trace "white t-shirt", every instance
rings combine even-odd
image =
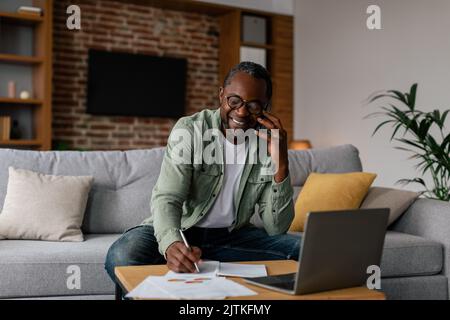
[[[236,212],[235,201],[246,159],[247,150],[246,143],[235,145],[224,138],[224,155],[225,159],[223,183],[222,188],[214,203],[205,217],[196,224],[197,227],[208,228],[221,228],[230,227],[234,224]]]

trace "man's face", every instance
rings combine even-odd
[[[220,101],[220,113],[223,126],[224,129],[240,129],[245,130],[256,127],[257,123],[257,117],[262,115],[262,110],[255,113],[256,108],[251,108],[251,106],[256,106],[260,105],[262,109],[268,102],[266,95],[266,82],[262,79],[258,79],[244,72],[238,72],[233,77],[229,85],[220,89],[219,97]],[[234,102],[240,98],[249,104],[241,107],[232,108],[227,101]]]

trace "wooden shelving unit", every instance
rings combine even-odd
[[[258,48],[270,50],[273,50],[274,48],[274,46],[269,44],[262,44],[254,42],[245,41],[241,41],[241,46],[244,46]]]
[[[8,62],[20,64],[31,64],[29,65],[39,64],[44,62],[44,58],[39,57],[27,56],[11,54],[1,54],[0,52],[0,62]]]
[[[43,101],[42,100],[34,99],[24,99],[14,98],[0,97],[0,103],[3,104],[13,104],[18,105],[16,104],[31,105],[42,105],[43,103]]]
[[[19,25],[31,28],[33,36],[33,55],[25,55],[18,53],[4,52],[0,52],[0,63],[5,64],[18,64],[31,68],[32,72],[32,79],[29,80],[32,83],[31,98],[27,99],[0,97],[0,116],[5,115],[13,109],[16,116],[18,112],[32,112],[32,118],[31,123],[26,124],[32,133],[32,137],[25,137],[19,140],[0,140],[0,147],[17,147],[29,149],[50,150],[51,146],[51,96],[52,90],[51,86],[52,72],[52,38],[53,0],[33,0],[32,5],[43,9],[43,15],[39,16],[28,14],[1,11],[0,5],[0,26],[4,24],[12,26]]]
[[[10,22],[21,23],[21,24],[40,23],[45,22],[45,18],[41,16],[39,16],[28,14],[19,13],[5,12],[0,12],[0,19],[3,20]]]
[[[41,146],[41,142],[37,140],[28,140],[22,139],[20,140],[0,140],[0,146],[14,147],[15,146],[26,146],[37,147]]]
[[[292,140],[293,130],[293,17],[254,10],[242,9],[224,5],[211,4],[190,0],[117,0],[122,2],[145,3],[154,6],[169,9],[206,13],[216,17],[220,20],[219,53],[219,78],[221,84],[228,70],[241,61],[240,53],[243,46],[258,49],[264,49],[266,54],[266,65],[272,76],[273,84],[272,112],[279,116],[288,134],[288,139]],[[52,46],[52,13],[53,0],[33,0],[31,5],[42,7],[44,12],[43,16],[38,16],[8,12],[2,12],[0,2],[0,24],[25,25],[33,29],[34,37],[34,51],[32,55],[25,55],[0,52],[0,63],[17,64],[32,68],[33,72],[33,92],[32,99],[25,100],[0,97],[0,116],[3,110],[10,109],[18,110],[27,109],[33,111],[33,137],[21,140],[0,141],[0,147],[20,146],[32,149],[49,150],[51,146],[51,104]],[[253,15],[265,18],[267,22],[267,43],[260,43],[243,40],[242,20],[244,15]]]

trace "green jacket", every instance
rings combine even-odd
[[[200,160],[202,151],[207,151],[207,145],[211,146],[211,141],[195,140],[195,137],[203,137],[208,129],[220,130],[221,126],[220,110],[204,110],[191,116],[181,118],[175,125],[170,135],[161,168],[161,172],[152,193],[151,204],[152,216],[142,223],[153,225],[160,252],[163,256],[168,248],[174,241],[182,241],[179,230],[184,230],[193,226],[207,214],[220,190],[223,182],[223,162],[208,164]],[[249,157],[257,154],[256,149],[250,148],[247,157],[235,201],[237,212],[233,228],[237,229],[249,224],[249,220],[257,209],[268,235],[284,234],[288,229],[294,217],[293,192],[289,175],[282,183],[276,183],[272,175],[262,174],[261,168],[267,167],[267,161],[259,161],[249,165]],[[222,144],[216,144],[218,155],[215,151],[209,152],[214,156],[223,159]],[[181,139],[180,133],[189,138]],[[217,143],[218,139],[210,138]]]

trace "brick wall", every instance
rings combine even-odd
[[[164,56],[183,57],[188,59],[188,68],[186,114],[191,114],[206,107],[213,108],[217,106],[218,80],[218,37],[219,23],[217,19],[207,15],[175,11],[105,0],[59,0],[54,2],[54,32],[53,119],[53,141],[65,141],[69,148],[92,150],[146,148],[165,145],[168,135],[176,120],[162,118],[99,116],[86,114],[87,74],[87,53],[89,48]],[[66,28],[66,8],[72,4],[78,4],[81,9],[82,31],[71,31]]]

